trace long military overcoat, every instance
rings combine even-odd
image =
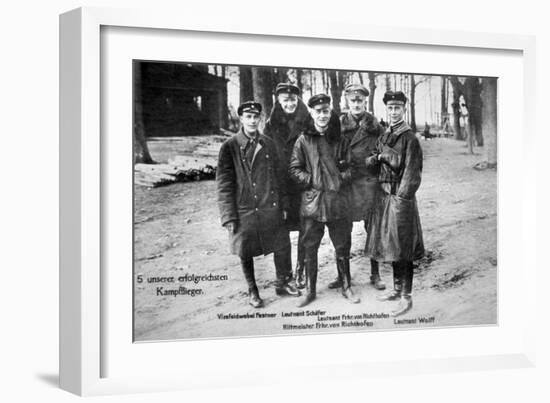
[[[351,183],[349,187],[350,214],[353,221],[367,220],[370,216],[373,210],[378,194],[380,188],[378,179],[379,173],[379,166],[366,166],[365,159],[373,154],[376,150],[378,139],[384,132],[384,130],[375,117],[367,112],[357,121],[350,112],[340,117],[341,122],[342,134],[347,140],[349,144],[348,149],[351,172]]]
[[[275,102],[269,118],[264,129],[264,134],[272,139],[278,152],[281,171],[284,176],[284,183],[287,193],[289,206],[287,211],[288,215],[286,222],[287,229],[290,231],[296,231],[300,230],[300,216],[301,190],[291,179],[288,173],[289,166],[293,148],[296,141],[308,122],[311,118],[306,106],[300,98],[297,107],[293,114],[288,114],[284,112],[279,102]]]
[[[406,123],[402,123],[399,127],[393,130],[388,129],[380,139],[377,146],[381,161],[379,179],[381,183],[382,190],[375,207],[368,231],[367,243],[365,249],[367,256],[379,261],[393,262],[402,260],[411,261],[419,259],[424,255],[424,248],[421,224],[415,195],[420,185],[423,162],[422,150],[419,142],[414,133]]]
[[[220,150],[216,175],[217,184],[218,204],[220,212],[222,225],[235,220],[238,224],[237,232],[229,235],[231,253],[238,255],[242,258],[248,258],[261,255],[265,255],[289,246],[289,236],[284,223],[282,209],[286,207],[287,203],[284,185],[280,179],[284,173],[278,171],[280,167],[276,150],[272,140],[264,135],[260,135],[254,158],[251,165],[245,157],[245,149],[249,140],[242,131],[224,142]]]

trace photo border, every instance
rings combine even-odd
[[[108,315],[102,302],[101,289],[102,241],[100,229],[102,178],[100,99],[100,27],[113,26],[264,35],[443,46],[523,51],[524,77],[524,159],[529,160],[535,154],[534,124],[535,82],[535,39],[531,36],[477,33],[454,31],[375,27],[356,24],[326,23],[308,20],[282,25],[261,20],[243,25],[241,19],[216,17],[202,18],[192,15],[144,10],[127,10],[96,8],[81,8],[61,15],[60,20],[60,383],[62,388],[81,395],[89,395],[178,389],[205,386],[199,382],[172,377],[157,379],[101,377],[102,355],[109,352],[102,349],[101,317]],[[531,308],[524,328],[526,339],[524,350],[516,354],[425,360],[414,360],[377,364],[354,363],[349,365],[359,376],[422,373],[534,366],[536,295],[523,290],[527,303]],[[528,175],[523,183],[525,228],[535,228],[536,218],[533,193],[525,190],[536,188],[536,175]],[[243,386],[256,383],[261,375],[244,380],[227,373],[227,381]],[[523,239],[519,246],[524,256],[535,257],[533,242]],[[536,265],[525,261],[524,272],[536,276]],[[329,379],[337,368],[329,365],[324,369]]]

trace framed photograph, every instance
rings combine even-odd
[[[244,25],[239,20],[205,19],[159,12],[84,8],[60,16],[60,187],[61,235],[60,288],[60,384],[65,390],[84,395],[257,384],[299,376],[321,382],[337,367],[338,377],[435,371],[531,366],[534,361],[534,286],[523,280],[536,271],[533,237],[536,215],[528,190],[535,179],[521,175],[516,165],[533,152],[534,39],[528,36],[377,28],[336,21],[330,26],[305,18],[282,25],[265,21]]]

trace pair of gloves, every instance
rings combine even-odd
[[[384,163],[390,167],[393,171],[398,171],[401,163],[399,153],[393,149],[388,146],[384,145],[382,151],[383,152],[373,154],[365,159],[366,166],[369,168],[374,167],[380,163]]]

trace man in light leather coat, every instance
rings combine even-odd
[[[318,265],[318,250],[324,234],[325,226],[329,228],[329,235],[335,249],[337,268],[342,278],[342,293],[351,303],[359,303],[359,298],[355,296],[351,288],[351,280],[349,258],[351,243],[351,222],[349,218],[349,207],[345,187],[350,175],[346,160],[347,144],[341,136],[339,120],[330,107],[330,96],[323,94],[318,94],[309,99],[308,104],[313,121],[304,131],[295,143],[290,163],[289,171],[292,178],[303,190],[300,213],[302,219],[303,243],[305,250],[305,263],[307,280],[306,293],[297,306],[302,307],[312,302],[316,297],[316,289]]]

